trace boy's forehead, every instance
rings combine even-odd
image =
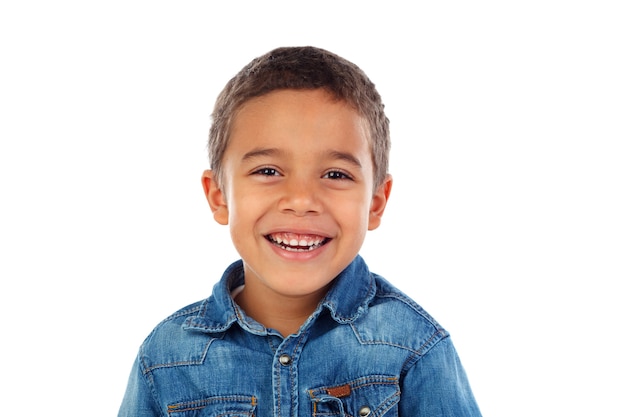
[[[249,100],[241,107],[232,121],[227,152],[233,157],[236,152],[238,160],[242,161],[272,156],[277,157],[306,150],[318,158],[343,160],[354,165],[369,165],[372,155],[368,123],[355,109],[343,100],[338,100],[327,91],[319,90],[278,90]]]
[[[230,125],[229,140],[236,130],[246,126],[244,125],[257,117],[262,119],[275,118],[280,112],[293,110],[295,106],[301,106],[313,100],[330,114],[330,117],[349,114],[350,118],[358,124],[358,128],[362,131],[367,141],[371,146],[371,127],[369,121],[359,112],[357,108],[346,100],[339,98],[324,88],[316,89],[285,89],[273,90],[262,95],[249,98],[241,104],[233,114]],[[341,108],[341,112],[336,111]],[[243,113],[245,117],[240,117]]]
[[[283,123],[292,122],[294,115],[302,120],[301,127],[311,129],[317,127],[321,127],[325,124],[333,124],[343,128],[352,123],[354,129],[363,132],[369,141],[369,126],[366,120],[354,106],[342,99],[338,99],[323,89],[315,90],[277,90],[248,100],[242,104],[234,115],[231,126],[231,133],[236,133],[238,129],[246,129],[251,123],[258,127],[266,126],[268,127],[279,128],[283,127]],[[315,125],[304,123],[315,118]],[[284,128],[290,127],[285,123]]]
[[[276,89],[246,99],[239,104],[237,113],[248,107],[257,103],[271,102],[286,103],[292,102],[301,97],[312,97],[314,96],[322,99],[330,106],[339,104],[347,106],[356,111],[356,108],[353,106],[346,100],[337,96],[333,93],[325,88],[321,87],[316,89]]]

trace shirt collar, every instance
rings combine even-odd
[[[321,306],[326,307],[330,312],[333,319],[340,323],[347,323],[353,321],[366,312],[369,305],[376,292],[375,281],[362,257],[358,255],[337,277],[333,285],[321,303]]]
[[[262,334],[268,333],[259,323],[249,319],[245,319],[241,311],[230,295],[231,291],[244,283],[244,270],[242,261],[238,260],[229,266],[225,271],[220,281],[214,286],[212,296],[202,302],[199,312],[185,321],[184,328],[198,330],[213,333],[226,331],[234,322],[239,321],[240,325],[253,333]],[[336,278],[333,285],[324,298],[312,316],[317,316],[323,308],[327,308],[334,320],[341,324],[350,323],[367,311],[369,303],[375,294],[375,284],[374,279],[363,259],[358,255]]]

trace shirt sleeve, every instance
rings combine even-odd
[[[399,416],[404,417],[415,417],[419,416],[438,417],[480,417],[481,414],[472,392],[466,375],[450,337],[446,337],[423,356],[418,359],[408,371],[401,383],[401,397],[399,407]]]
[[[153,393],[147,380],[147,376],[143,373],[138,357],[133,365],[126,390],[123,400],[118,413],[118,417],[165,417],[160,410],[158,405],[153,396]]]

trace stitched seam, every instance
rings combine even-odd
[[[203,310],[203,306],[201,306],[205,303],[200,303],[202,304],[191,308],[178,311],[171,315],[165,318],[162,322],[163,323],[181,317],[193,314],[195,314]]]
[[[394,385],[399,382],[398,378],[393,376],[379,375],[370,375],[346,382],[345,384],[335,385],[329,387],[327,386],[311,389],[308,392],[312,399],[316,398],[316,391],[322,391],[344,385],[349,385],[354,390],[364,387],[376,385]]]
[[[423,355],[429,346],[438,336],[442,336],[441,339],[447,338],[447,332],[442,329],[437,329],[435,333],[425,342],[417,349],[411,348],[411,347],[389,342],[379,341],[366,341],[361,338],[354,324],[349,324],[351,327],[355,336],[359,342],[364,345],[383,345],[395,347],[406,350],[410,351],[419,355]]]
[[[256,397],[252,395],[252,397],[240,395],[236,395],[234,396],[225,396],[213,397],[205,399],[182,403],[175,404],[167,406],[168,413],[182,412],[201,409],[205,408],[209,404],[218,402],[225,401],[250,404],[251,408],[256,406]]]
[[[439,329],[441,326],[413,300],[403,295],[393,292],[395,293],[379,293],[375,296],[378,298],[390,298],[395,299],[401,302],[410,308],[415,312],[425,319],[431,324],[435,327]]]
[[[147,366],[142,357],[142,362],[144,369],[144,374],[148,373],[156,369],[163,368],[169,368],[173,367],[182,366],[201,365],[204,361],[208,352],[210,345],[216,340],[223,338],[224,334],[219,338],[212,338],[208,341],[201,357],[199,360],[191,361],[182,361],[167,363],[155,364],[149,367]]]
[[[375,414],[378,415],[383,415],[390,409],[395,405],[399,403],[400,393],[399,391],[396,391],[392,396],[388,398],[381,404],[379,408],[375,410]]]

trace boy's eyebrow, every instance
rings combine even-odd
[[[331,158],[332,159],[336,159],[345,161],[359,168],[363,167],[360,161],[357,157],[350,153],[332,150],[328,152],[328,153]]]
[[[334,150],[331,150],[327,152],[329,159],[336,160],[342,160],[361,169],[362,165],[359,159],[351,153]],[[282,151],[276,148],[257,148],[245,153],[242,158],[242,161],[245,161],[259,157],[266,156],[276,156],[284,153]]]
[[[275,156],[282,153],[281,152],[280,150],[275,148],[256,148],[244,154],[242,158],[242,161],[244,161],[258,157],[263,156]]]

